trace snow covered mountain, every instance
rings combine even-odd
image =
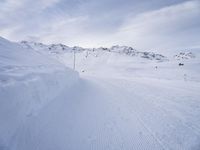
[[[34,50],[45,55],[47,54],[52,58],[56,59],[70,68],[74,68],[74,51],[75,53],[75,62],[76,70],[80,73],[85,73],[101,75],[105,74],[106,69],[107,74],[111,74],[109,72],[114,69],[119,70],[114,74],[121,74],[121,72],[125,72],[129,70],[126,76],[130,76],[130,74],[134,73],[134,76],[151,76],[156,78],[162,74],[162,78],[168,79],[172,79],[177,78],[182,79],[187,73],[187,79],[194,80],[199,80],[198,74],[194,73],[198,68],[199,59],[198,50],[194,53],[187,50],[187,52],[181,51],[183,52],[175,51],[175,53],[180,53],[174,57],[174,53],[172,53],[167,57],[163,55],[150,52],[142,52],[135,49],[131,47],[125,46],[121,46],[117,45],[110,48],[101,47],[97,48],[68,47],[68,46],[61,44],[55,44],[47,45],[40,43],[22,41],[20,44],[24,47],[33,49]],[[154,68],[160,68],[155,72]],[[176,72],[171,73],[172,68]],[[169,66],[170,70],[171,71],[167,71]],[[194,58],[192,59],[184,59],[186,58]],[[179,68],[184,65],[181,69]]]
[[[30,48],[37,50],[45,50],[51,52],[49,53],[58,54],[63,54],[69,52],[73,52],[73,51],[77,52],[81,52],[88,51],[88,53],[96,52],[96,51],[100,52],[100,51],[123,54],[131,56],[135,56],[151,60],[163,61],[167,61],[168,60],[167,57],[164,56],[160,54],[156,54],[152,52],[141,52],[136,50],[131,47],[125,46],[118,46],[120,45],[113,46],[110,48],[106,48],[102,47],[98,48],[90,48],[74,47],[69,47],[65,45],[61,44],[55,44],[47,45],[40,43],[24,41],[21,42],[21,43],[23,47]]]
[[[188,59],[195,58],[195,55],[191,52],[181,52],[173,57],[176,58],[174,59],[181,60]]]

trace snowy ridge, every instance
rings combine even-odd
[[[7,149],[7,146],[10,146],[12,138],[14,137],[17,130],[21,125],[24,122],[31,116],[35,115],[45,106],[51,101],[52,101],[65,89],[67,93],[67,91],[78,79],[78,74],[70,69],[67,68],[54,59],[51,58],[46,55],[45,56],[31,49],[23,48],[20,44],[14,43],[0,37],[0,123],[1,121],[0,130],[0,149]]]
[[[97,48],[84,48],[75,46],[73,47],[69,47],[63,44],[55,44],[47,45],[40,43],[24,41],[22,41],[21,44],[25,47],[34,48],[32,49],[39,50],[46,50],[50,52],[50,53],[57,54],[64,54],[64,53],[76,51],[77,52],[82,52],[87,51],[91,53],[92,52],[100,51],[123,54],[130,56],[135,56],[151,60],[163,61],[167,61],[168,60],[167,57],[164,56],[160,54],[156,54],[152,52],[142,52],[135,49],[131,47],[127,46],[118,46],[120,45],[113,46],[110,48],[101,47]]]
[[[188,59],[195,58],[195,55],[191,52],[181,52],[173,57],[177,60],[183,60],[186,59],[184,60]]]
[[[111,52],[115,52],[123,54],[126,54],[132,56],[138,56],[142,58],[145,58],[151,60],[155,60],[166,61],[168,60],[167,57],[164,56],[160,54],[156,54],[152,52],[143,52],[137,51],[137,50],[132,48],[132,47],[125,46],[121,46],[115,45],[117,46],[112,46],[110,49]]]

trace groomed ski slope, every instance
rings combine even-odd
[[[74,88],[75,90],[65,92],[59,96],[51,103],[40,112],[37,116],[29,118],[22,127],[18,131],[12,143],[12,149],[27,149],[31,150],[40,149],[44,150],[63,149],[75,150],[79,149],[84,150],[102,150],[106,149],[121,150],[140,150],[147,149],[152,150],[171,149],[178,150],[176,149],[198,150],[200,146],[200,140],[199,97],[200,95],[198,91],[199,84],[193,85],[178,82],[152,79],[153,80],[146,80],[114,78],[104,78],[84,76]]]
[[[172,150],[200,150],[200,95],[199,91],[200,87],[199,72],[198,67],[199,63],[198,59],[191,63],[189,62],[180,69],[176,62],[168,62],[159,64],[147,61],[138,63],[139,60],[132,61],[130,57],[106,55],[105,57],[93,58],[87,60],[81,63],[82,57],[77,55],[77,70],[81,74],[79,79],[76,73],[68,69],[67,75],[63,78],[51,78],[53,81],[71,83],[70,86],[63,86],[51,100],[40,108],[35,110],[31,114],[24,117],[23,121],[18,124],[17,128],[10,138],[5,138],[8,133],[0,134],[2,141],[8,141],[0,144],[0,148],[4,150],[87,150]],[[14,113],[7,117],[5,113],[1,113],[0,121],[9,122],[5,118],[16,117]],[[11,130],[15,126],[15,122],[12,122]],[[54,65],[63,66],[54,61]],[[51,87],[57,92],[57,86]],[[65,64],[70,64],[71,60],[68,60]],[[12,111],[7,109],[3,107],[8,113]],[[24,103],[18,102],[18,107]],[[40,70],[48,74],[47,70]],[[51,91],[46,93],[51,96]],[[25,96],[27,98],[32,92]],[[4,97],[0,93],[0,98]],[[159,67],[156,70],[155,65]],[[53,70],[58,68],[54,66]],[[18,98],[12,100],[18,101]],[[9,128],[5,126],[4,130]],[[40,86],[35,85],[35,88]],[[10,91],[7,87],[6,90]]]

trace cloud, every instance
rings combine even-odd
[[[2,32],[5,33],[4,31],[6,30],[10,30],[9,31],[11,38],[14,37],[13,40],[17,36],[21,37],[18,35],[14,35],[17,30],[19,30],[26,29],[31,31],[32,30],[40,27],[41,22],[38,21],[42,21],[42,17],[41,15],[44,10],[58,2],[58,0],[33,0],[35,1],[29,0],[22,0],[18,1],[14,0],[7,0],[3,1],[0,1],[0,8],[1,6],[0,13],[0,32],[2,35]],[[11,30],[13,30],[13,36],[11,31]],[[24,32],[20,33],[22,34],[26,33]]]
[[[198,0],[193,0],[189,1],[185,0],[165,0],[167,1],[159,0],[140,0],[142,1],[134,0],[85,0],[22,0],[18,1],[14,0],[5,0],[0,2],[1,9],[0,10],[0,35],[12,40],[34,40],[49,43],[64,43],[71,46],[76,45],[88,47],[106,46],[110,46],[114,44],[120,44],[133,46],[140,49],[165,49],[179,47],[187,47],[196,45],[200,45],[198,39],[200,39],[200,22],[198,18],[200,17],[200,5]]]
[[[151,11],[140,14],[136,16],[129,15],[124,23],[115,36],[116,40],[120,42],[126,39],[123,43],[127,44],[134,43],[138,47],[145,49],[149,48],[151,49],[155,48],[156,49],[167,49],[175,47],[188,47],[196,45],[200,45],[199,41],[200,37],[199,32],[200,34],[200,20],[198,19],[200,16],[200,1],[189,1],[183,3],[162,8],[158,10]]]

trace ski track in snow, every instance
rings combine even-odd
[[[59,143],[59,145],[64,145],[70,149],[114,149],[149,149],[163,149],[158,141],[147,129],[136,116],[129,116],[129,113],[123,105],[122,100],[120,103],[120,99],[116,98],[113,99],[112,95],[106,92],[101,89],[96,89],[96,86],[90,85],[90,82],[85,82],[87,87],[79,90],[83,90],[77,99],[72,99],[80,101],[81,106],[74,106],[68,110],[70,106],[70,101],[68,106],[66,103],[64,98],[61,103],[53,104],[47,107],[47,110],[44,109],[42,113],[38,115],[35,120],[32,120],[21,129],[17,135],[17,139],[25,142],[24,144],[17,146],[17,144],[22,142],[16,141],[11,145],[15,145],[14,149],[23,149],[25,148],[30,149],[33,147],[30,145],[38,145],[38,139],[39,135],[35,135],[35,133],[39,133],[37,125],[44,134],[43,135],[47,141],[44,142],[49,142],[49,137],[53,137],[54,134],[57,134],[54,140]],[[47,130],[54,124],[58,127],[51,128],[54,130],[58,130],[58,131],[45,131],[45,128],[40,128],[41,124],[47,127]],[[51,114],[45,114],[51,110],[55,110],[54,114],[57,118],[46,119],[47,116],[53,117]],[[71,129],[65,129],[67,133],[66,134],[60,133],[58,128],[60,127],[63,131],[64,123],[66,127],[71,127]],[[31,130],[33,135],[31,135],[33,139],[29,139],[28,144],[25,139],[28,135]],[[63,139],[63,135],[66,139],[66,143],[60,143],[61,142],[55,139]],[[74,115],[73,118],[68,117],[70,114]],[[43,147],[45,149],[51,149],[51,147]],[[40,150],[41,146],[46,143],[40,143]],[[88,97],[88,91],[92,95]],[[48,138],[44,135],[49,134]],[[36,126],[32,126],[32,124],[36,124]],[[95,95],[99,98],[94,98]],[[32,127],[27,129],[26,127]],[[60,98],[58,98],[60,103]],[[49,121],[48,123],[44,121]]]
[[[166,103],[174,103],[174,99],[170,99],[174,96],[178,96],[182,99],[182,95],[187,96],[189,92],[182,93],[182,90],[179,91],[178,88],[174,94],[172,89],[168,90],[169,87],[161,86],[157,89],[155,89],[159,92],[152,92],[148,89],[153,89],[156,87],[146,83],[144,87],[143,84],[139,84],[136,82],[132,82],[129,80],[118,80],[121,82],[117,82],[117,80],[113,81],[109,80],[103,81],[107,84],[109,83],[113,86],[120,91],[116,91],[113,93],[119,93],[124,96],[129,96],[124,98],[127,102],[130,105],[125,107],[130,109],[133,114],[138,114],[138,118],[142,123],[154,136],[164,148],[164,149],[168,149],[168,147],[171,149],[198,149],[199,147],[200,136],[199,127],[199,113],[200,107],[196,101],[197,106],[195,110],[192,111],[197,113],[195,114],[190,114],[190,110],[196,107],[191,106],[185,109],[177,109],[177,107],[173,107]],[[176,106],[180,106],[179,108],[183,108],[188,105],[188,102],[184,104],[184,105],[180,103],[176,103]],[[191,148],[188,143],[197,143],[197,145]],[[194,95],[194,100],[198,100],[199,94]],[[165,89],[169,94],[165,93],[159,93]],[[188,117],[189,115],[188,121],[183,117]],[[130,89],[129,94],[126,89]],[[141,90],[145,94],[143,95],[141,94]],[[177,116],[177,114],[182,114],[182,116]],[[138,85],[142,85],[140,88]],[[122,91],[126,92],[122,94]],[[184,100],[188,100],[188,97]],[[173,94],[170,95],[171,91]],[[192,100],[192,98],[189,99]]]
[[[177,90],[174,93],[173,88],[149,84],[132,80],[115,79],[83,76],[80,84],[75,86],[80,93],[73,92],[69,94],[64,92],[62,96],[57,98],[49,105],[37,116],[34,118],[30,118],[23,127],[21,127],[13,140],[13,149],[46,149],[50,150],[57,149],[64,149],[101,150],[105,149],[112,150],[123,149],[128,150],[159,149],[157,150],[180,149],[193,149],[198,150],[200,142],[199,119],[194,116],[198,117],[199,109],[199,105],[196,109],[196,114],[190,114],[188,108],[192,107],[173,100],[173,96],[187,96],[188,93]],[[180,117],[189,116],[189,120]],[[153,94],[151,94],[152,90],[156,90],[157,92]],[[194,96],[194,101],[196,96],[200,96],[197,92]],[[168,91],[172,93],[167,95]],[[176,109],[181,107],[184,109]],[[52,144],[48,147],[48,143]],[[25,139],[30,136],[30,139]],[[185,109],[184,107],[189,107]]]

